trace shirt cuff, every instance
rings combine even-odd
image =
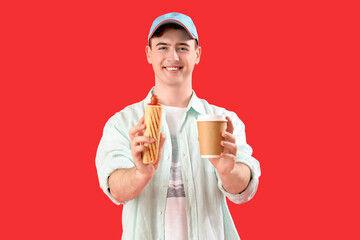
[[[110,190],[108,183],[108,179],[112,173],[113,172],[118,169],[131,168],[135,165],[134,164],[130,162],[125,162],[114,159],[108,164],[104,167],[99,175],[100,186],[104,193],[109,197],[112,202],[118,205],[127,203],[125,202],[119,202],[111,195]]]
[[[254,166],[250,163],[252,162],[247,160],[241,159],[237,159],[236,162],[240,162],[245,164],[250,168],[251,174],[251,178],[249,183],[245,190],[240,193],[236,194],[234,194],[227,192],[223,186],[221,179],[217,171],[216,170],[216,174],[218,178],[218,186],[221,192],[231,201],[237,204],[245,203],[246,202],[252,199],[255,194],[256,193],[259,181],[260,171],[259,166]],[[254,161],[255,165],[256,165],[257,161],[256,160]]]

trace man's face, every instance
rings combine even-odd
[[[195,48],[195,43],[183,29],[167,29],[161,37],[153,37],[151,40],[151,48],[146,45],[146,53],[148,62],[152,64],[155,74],[156,81],[161,81],[162,84],[173,85],[177,85],[191,80],[192,74],[195,64],[198,64],[200,60],[201,48],[199,47]]]

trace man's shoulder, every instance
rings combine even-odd
[[[209,103],[207,100],[199,98],[203,106],[206,113],[207,114],[214,114],[227,115],[233,113],[232,111],[226,109],[226,108]]]
[[[139,113],[143,113],[145,109],[144,104],[144,100],[141,101],[136,103],[134,103],[132,104],[127,106],[115,114],[128,114]]]
[[[145,110],[144,103],[145,102],[141,101],[127,106],[121,110],[117,112],[112,116],[110,118],[108,121],[109,124],[113,124],[119,128],[128,130],[129,129],[130,129],[137,124],[140,119],[144,114]]]

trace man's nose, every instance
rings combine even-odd
[[[172,49],[174,50],[169,51],[169,56],[168,56],[170,60],[177,61],[179,61],[179,56],[176,50],[177,49]]]

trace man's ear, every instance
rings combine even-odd
[[[201,53],[202,51],[202,49],[199,45],[196,50],[196,54],[195,52],[196,56],[196,60],[195,63],[196,65],[199,64],[200,60]]]
[[[146,46],[145,49],[145,51],[148,63],[151,64],[152,64],[151,59],[150,55],[151,57],[151,48],[148,46]]]

